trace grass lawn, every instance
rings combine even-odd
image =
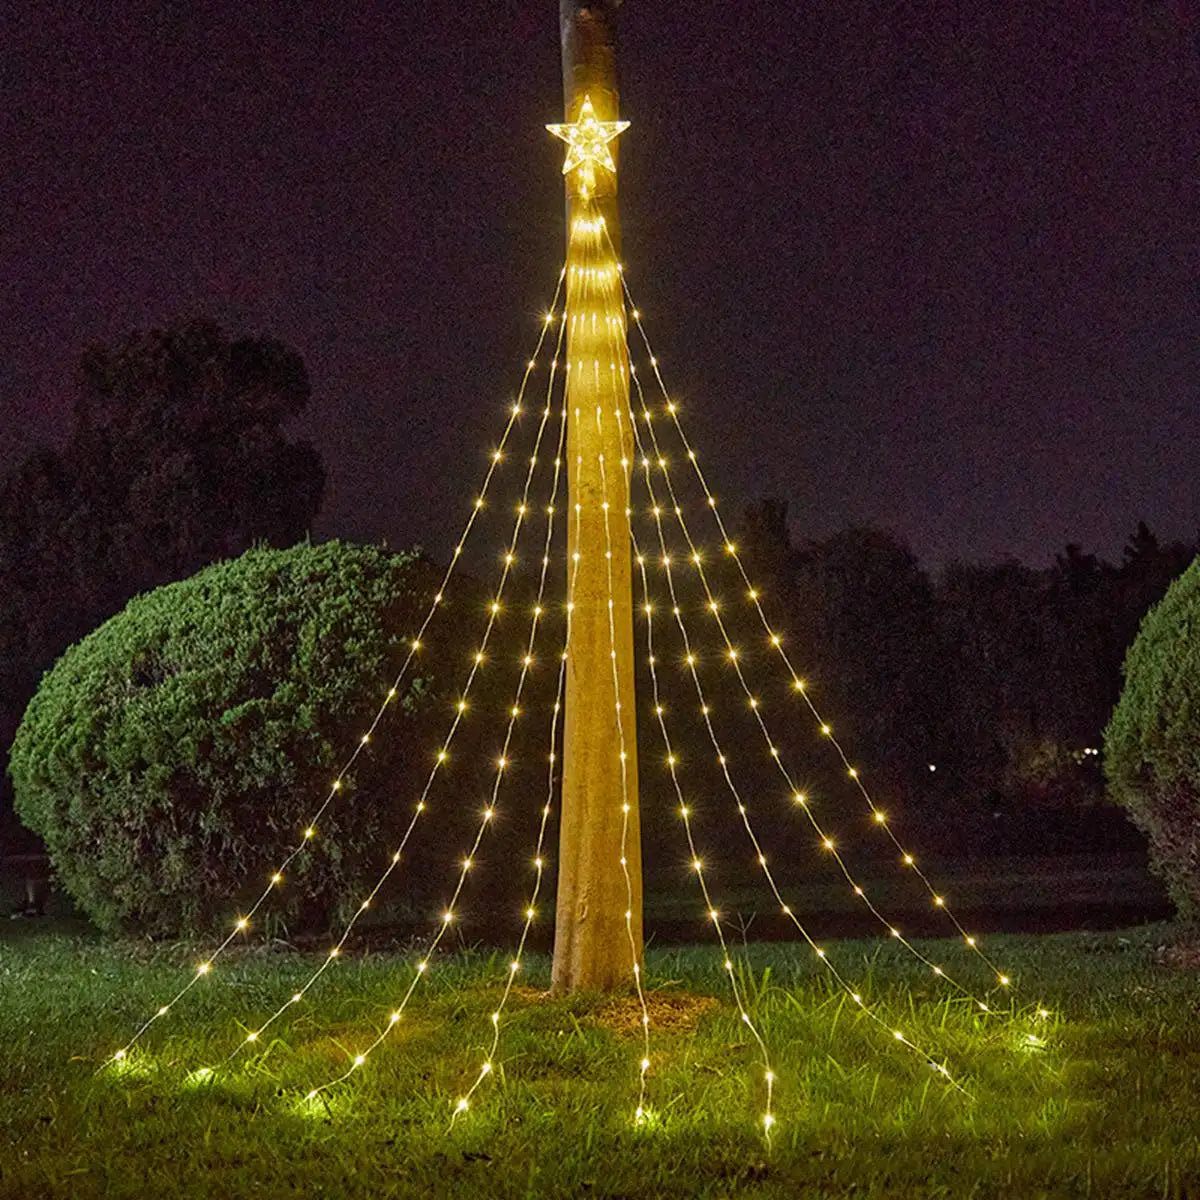
[[[885,1021],[877,1025],[833,986],[819,960],[804,946],[752,944],[739,950],[738,971],[776,1072],[773,1140],[763,1137],[764,1081],[759,1049],[732,1002],[720,954],[712,947],[651,951],[646,962],[651,1018],[646,1122],[634,1125],[642,1044],[637,1001],[542,999],[549,964],[531,957],[504,1014],[494,1069],[451,1128],[455,1100],[479,1073],[508,959],[463,951],[434,958],[402,1019],[354,1078],[311,1102],[305,1093],[334,1076],[381,1029],[412,976],[415,953],[349,954],[256,1044],[224,1066],[229,1052],[305,979],[324,955],[249,949],[226,959],[160,1022],[123,1064],[98,1071],[107,1056],[189,977],[204,947],[119,945],[84,934],[13,921],[0,930],[0,1195],[5,1197],[478,1196],[494,1197],[891,1196],[1103,1197],[1200,1195],[1200,989],[1195,971],[1160,965],[1154,949],[1170,937],[1162,925],[1119,934],[993,936],[986,947],[1015,980],[1014,992],[997,998],[981,965],[961,943],[921,942],[923,952],[995,1006],[988,1015],[909,959],[895,943],[829,942],[827,954]],[[948,1085],[921,1056],[892,1038],[893,1027],[943,1061],[969,1096]]]

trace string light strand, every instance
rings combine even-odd
[[[261,1035],[291,1008],[302,1001],[310,990],[338,959],[355,926],[398,867],[419,820],[427,810],[427,801],[433,785],[449,755],[454,738],[467,710],[473,684],[486,659],[490,639],[502,607],[503,596],[516,558],[516,551],[528,511],[532,482],[539,462],[541,446],[552,409],[551,400],[563,335],[560,324],[559,345],[549,371],[545,404],[542,409],[533,449],[527,468],[520,502],[517,507],[511,535],[504,555],[494,600],[489,606],[483,634],[465,679],[448,732],[443,739],[403,835],[382,873],[346,923],[341,934],[317,968],[261,1025],[251,1030],[232,1052],[230,1058],[259,1041]],[[531,645],[523,657],[517,697],[510,708],[509,732],[499,760],[501,766],[497,775],[496,788],[507,760],[508,739],[519,708],[519,695],[532,660]],[[542,610],[541,591],[532,616],[530,639],[534,637]],[[547,525],[552,528],[553,500],[547,507]],[[560,453],[555,462],[555,479],[561,462]],[[544,581],[546,555],[543,554],[542,577]],[[468,855],[465,861],[469,865],[472,856]],[[493,811],[490,804],[485,813]]]
[[[901,854],[901,862],[921,880],[935,907],[946,914],[967,945],[987,966],[999,987],[1010,987],[1012,978],[980,950],[978,938],[968,933],[951,910],[945,898],[921,870],[914,855],[904,848],[887,821],[885,812],[876,805],[858,769],[853,766],[830,726],[820,715],[807,688],[790,661],[782,638],[767,620],[761,604],[760,593],[751,582],[736,547],[725,526],[717,504],[679,420],[678,406],[669,399],[658,361],[654,355],[639,311],[633,307],[628,282],[622,277],[623,286],[668,415],[676,429],[705,496],[706,505],[716,521],[725,552],[734,561],[771,646],[784,665],[795,693],[800,694],[825,740],[833,746],[846,773],[868,805],[874,826],[883,828]],[[679,523],[704,586],[709,609],[719,625],[729,653],[737,654],[722,622],[715,598],[708,589],[697,548],[688,530],[672,483],[666,457],[662,454],[640,379],[634,374],[644,419],[653,443],[655,460],[662,472],[672,503],[672,510]],[[856,894],[870,909],[874,908],[850,876],[839,856],[834,855]],[[990,1006],[960,985],[953,985],[970,997],[981,1011],[991,1011]],[[732,661],[750,701],[754,699],[735,657]],[[915,951],[935,975],[945,978],[944,970]],[[770,747],[772,742],[756,705],[754,713]],[[894,927],[876,909],[872,914],[891,931]],[[811,808],[805,807],[806,815],[816,825]],[[832,842],[818,830],[824,846]],[[783,767],[778,755],[773,753],[777,765]],[[790,791],[797,793],[789,778]]]
[[[493,477],[502,461],[509,438],[521,412],[523,400],[552,321],[547,320],[542,323],[532,356],[526,363],[519,389],[495,453],[491,456],[480,488],[437,590],[414,637],[410,639],[408,651],[368,726],[336,773],[322,802],[305,824],[299,840],[270,874],[267,883],[257,898],[233,923],[233,927],[172,997],[145,1019],[126,1043],[107,1058],[102,1066],[123,1061],[151,1027],[168,1015],[181,1000],[202,980],[210,976],[217,962],[236,939],[249,931],[257,914],[285,882],[291,864],[317,841],[319,823],[343,790],[346,778],[369,743],[389,707],[398,698],[400,687],[416,655],[422,649],[424,636],[439,608],[487,496]],[[549,311],[551,315],[556,311],[566,278],[565,265],[560,271]]]

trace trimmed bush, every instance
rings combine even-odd
[[[1111,793],[1149,838],[1152,863],[1165,882],[1181,918],[1193,924],[1200,920],[1200,562],[1198,558],[1171,586],[1160,603],[1148,612],[1126,657],[1124,690],[1105,733],[1105,769]]]
[[[284,550],[258,549],[141,596],[66,652],[44,678],[18,730],[9,762],[19,817],[45,840],[58,880],[101,930],[165,935],[219,928],[259,894],[328,791],[333,772],[353,749],[394,677],[432,592],[433,570],[418,556],[333,542]],[[410,677],[354,773],[325,815],[312,849],[297,856],[269,909],[292,931],[326,924],[360,896],[363,877],[374,878],[391,843],[401,802],[412,803],[416,721],[426,684]],[[387,780],[382,796],[372,795],[370,778]]]

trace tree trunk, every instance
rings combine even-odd
[[[633,964],[642,957],[642,888],[634,693],[632,601],[627,471],[632,458],[625,306],[616,257],[620,243],[615,171],[600,168],[567,174],[567,328],[568,484],[568,595],[573,604],[566,680],[562,803],[553,979],[555,993],[587,989],[611,990],[633,982]],[[617,121],[618,105],[612,24],[615,4],[560,0],[566,122],[576,122],[587,98],[600,122]]]

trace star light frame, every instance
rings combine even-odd
[[[578,169],[581,196],[586,199],[594,193],[597,167],[615,174],[616,164],[609,145],[631,125],[628,120],[600,121],[596,116],[590,95],[585,94],[578,118],[572,123],[547,124],[545,129],[568,145],[562,171],[565,176]]]

